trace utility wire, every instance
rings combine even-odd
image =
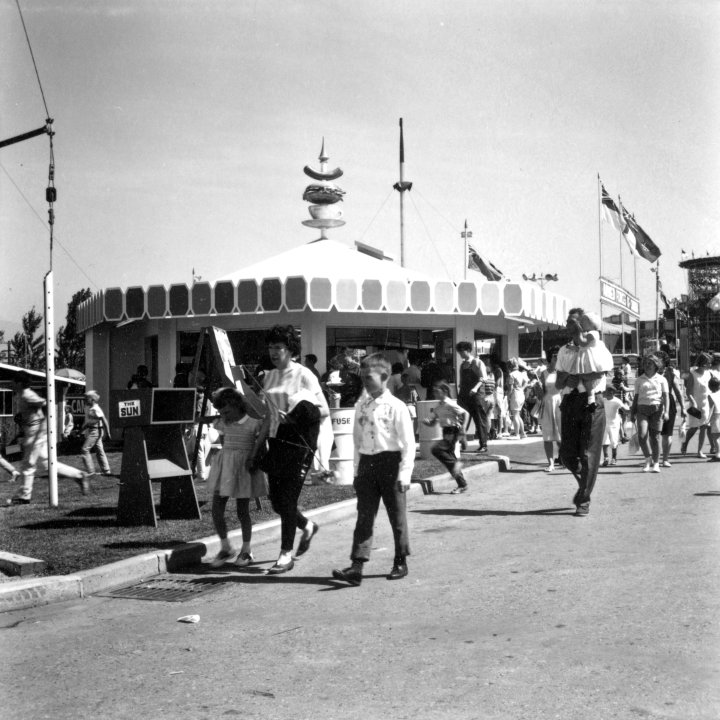
[[[46,114],[46,118],[50,118],[50,115],[42,86],[37,66],[32,48],[27,30],[20,5],[19,0],[16,0],[16,3],[27,42],[32,60],[42,99]]]
[[[445,270],[448,279],[452,279],[452,275],[449,270],[444,260],[444,258],[431,235],[429,229],[422,216],[412,195],[412,193],[410,196],[412,203],[425,230],[429,240],[436,251]]]
[[[15,181],[9,173],[2,163],[0,163],[0,167],[29,207],[32,212],[38,219],[43,226],[48,229],[47,223],[32,205]],[[96,282],[92,280],[74,258],[67,248],[55,237],[55,241],[65,253],[71,261],[92,285],[99,291],[100,288]]]
[[[387,196],[373,217],[368,225],[365,229],[360,236],[360,241],[366,235],[368,231],[375,221],[379,214],[387,203],[389,199],[393,192],[393,189],[391,189]]]

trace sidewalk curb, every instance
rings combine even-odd
[[[69,575],[51,576],[0,583],[0,613],[31,608],[42,605],[82,598],[108,590],[132,584],[165,572],[177,572],[183,569],[199,565],[203,559],[211,557],[219,551],[220,544],[218,536],[214,535],[189,542],[172,549],[154,551]],[[351,517],[356,511],[356,500],[353,498],[310,510],[304,514],[314,521],[333,522]],[[500,455],[489,455],[485,462],[465,469],[464,474],[470,480],[510,470],[510,462],[508,457]],[[253,537],[255,544],[263,544],[278,540],[281,522],[277,519],[253,525]],[[453,486],[454,482],[446,472],[428,478],[436,488],[445,489]],[[409,495],[423,495],[420,484],[413,483],[408,491]],[[241,531],[237,529],[227,534],[230,540],[241,541]]]

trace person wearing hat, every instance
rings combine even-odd
[[[47,404],[45,399],[41,397],[30,387],[31,379],[28,373],[21,371],[15,377],[13,382],[19,410],[16,422],[20,426],[23,455],[21,470],[23,484],[15,496],[6,500],[4,506],[25,505],[31,502],[35,476],[38,468],[42,471],[48,471],[48,451],[47,422],[44,411]],[[88,494],[88,474],[58,461],[55,465],[58,476],[70,477],[77,482],[83,494]]]
[[[103,446],[103,436],[107,426],[104,414],[98,403],[100,398],[99,394],[95,390],[90,390],[84,395],[85,410],[82,431],[84,438],[81,454],[86,471],[90,474],[95,474],[95,466],[91,454],[92,449],[96,452],[102,475],[108,476],[112,474],[109,465]]]

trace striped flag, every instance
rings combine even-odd
[[[653,263],[660,257],[661,251],[635,220],[633,216],[623,207],[622,212],[625,225],[622,231],[626,241],[632,253],[647,260],[648,262]]]
[[[601,184],[601,198],[603,213],[605,220],[614,227],[617,231],[622,232],[624,227],[620,211],[613,199],[607,192],[602,183]]]
[[[504,274],[488,260],[482,257],[472,246],[468,244],[468,269],[479,271],[490,281],[496,281],[504,279]]]

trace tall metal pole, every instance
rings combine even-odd
[[[468,230],[467,220],[466,218],[464,226],[464,230],[461,234],[461,236],[464,240],[464,280],[467,280],[468,261],[469,255],[469,240],[472,236],[472,232]]]
[[[655,290],[655,326],[656,350],[660,349],[659,348],[659,302],[660,288],[659,265],[659,258],[656,263],[655,273],[656,277]]]
[[[598,172],[597,181],[598,205],[598,226],[599,248],[599,277],[603,278],[603,262],[602,239],[602,201],[601,180]],[[601,322],[600,335],[602,340],[604,336],[603,327],[603,312],[602,291],[599,294],[599,305]]]
[[[44,281],[45,305],[44,321],[45,337],[46,369],[47,430],[48,456],[49,504],[52,508],[58,506],[57,455],[57,438],[56,405],[54,373],[54,328],[53,273],[51,269],[46,275]]]
[[[405,246],[404,229],[404,201],[403,196],[405,192],[411,189],[412,183],[404,180],[404,150],[403,121],[401,117],[399,121],[400,131],[400,146],[399,151],[400,181],[394,184],[394,189],[398,191],[400,195],[400,264],[404,268],[404,250]]]

